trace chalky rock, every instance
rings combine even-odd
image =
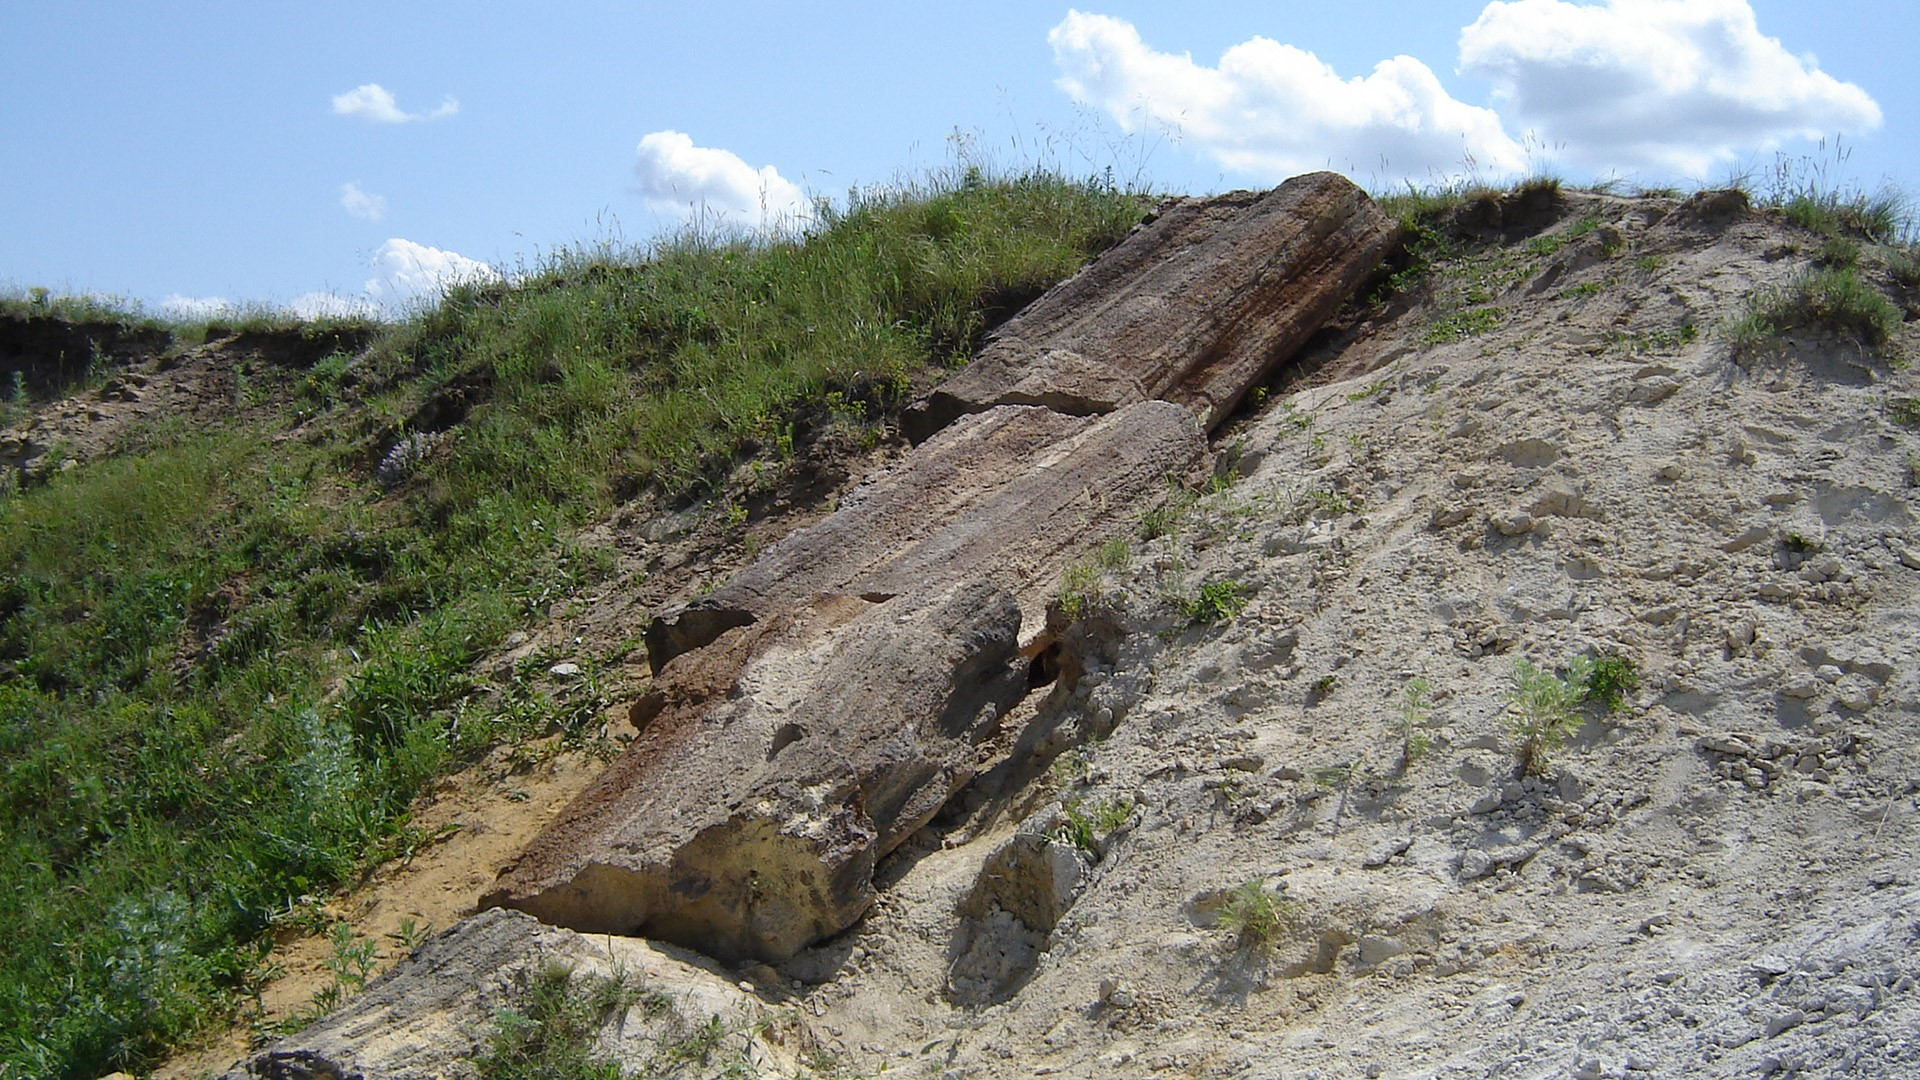
[[[1181,407],[1148,400],[1104,416],[1071,416],[1032,406],[1002,406],[967,417],[848,494],[835,514],[776,543],[716,592],[654,617],[645,636],[650,661],[656,673],[674,657],[709,644],[726,631],[793,608],[818,594],[841,594],[883,598],[923,590],[929,583],[990,580],[1014,593],[1029,625],[1037,627],[1067,565],[1104,540],[1124,533],[1169,496],[1169,478],[1187,478],[1203,467],[1209,453],[1204,435]]]
[[[874,863],[929,819],[975,773],[980,744],[995,731],[1000,715],[1026,692],[1027,671],[1019,656],[1020,609],[1011,593],[988,582],[972,581],[877,602],[846,594],[821,596],[723,636],[665,666],[637,718],[645,725],[636,742],[507,867],[482,906],[509,906],[578,931],[639,935],[683,944],[720,959],[778,961],[856,921],[872,901]]]
[[[758,1000],[701,959],[671,947],[630,938],[586,938],[570,930],[545,926],[519,911],[486,910],[443,932],[335,1011],[295,1034],[275,1041],[236,1065],[218,1080],[317,1080],[345,1078],[392,1080],[477,1080],[476,1060],[491,1050],[491,1037],[506,1009],[524,1008],[523,994],[543,971],[570,970],[573,985],[619,973],[644,1002],[611,1011],[602,1021],[597,1048],[626,1069],[645,1069],[658,1047],[717,1018],[729,1031],[723,1051],[753,1068],[753,1075],[795,1075],[799,1063],[751,1022],[765,1014]]]
[[[909,438],[920,442],[961,416],[1005,404],[1032,404],[1076,414],[1107,412],[1133,402],[1160,399],[1195,407],[1209,430],[1227,416],[1244,395],[1302,346],[1377,267],[1397,239],[1398,227],[1353,183],[1331,172],[1299,176],[1266,193],[1243,192],[1174,202],[1147,225],[1004,324],[967,368],[948,380],[902,419]]]

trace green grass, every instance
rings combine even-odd
[[[611,568],[611,554],[576,544],[574,530],[642,492],[681,498],[710,488],[749,453],[777,469],[810,426],[882,426],[909,386],[943,372],[988,326],[1125,234],[1144,204],[1126,191],[1042,174],[997,177],[966,169],[916,185],[861,194],[807,237],[760,242],[690,234],[643,252],[574,252],[509,284],[463,289],[390,329],[364,357],[333,354],[305,372],[254,371],[249,389],[271,418],[191,429],[176,422],[142,430],[122,455],[88,462],[0,500],[0,803],[7,816],[0,867],[11,887],[0,894],[0,1076],[84,1077],[149,1067],[172,1046],[232,1017],[261,981],[274,922],[420,842],[408,806],[435,777],[493,746],[551,733],[588,745],[613,694],[596,675],[601,657],[575,657],[587,674],[556,688],[539,660],[494,677],[474,664]],[[399,444],[427,432],[441,435],[405,469],[376,483],[376,467]]]
[[[1293,905],[1269,891],[1260,879],[1251,879],[1242,883],[1227,894],[1218,913],[1216,924],[1231,935],[1237,947],[1263,953],[1269,952],[1278,944],[1296,914]]]
[[[458,506],[500,489],[568,505],[601,506],[611,494],[654,485],[679,494],[706,490],[740,454],[787,443],[796,414],[836,392],[878,418],[902,405],[915,379],[965,358],[987,328],[1123,236],[1144,212],[1140,200],[1103,186],[1036,174],[994,181],[971,170],[943,185],[889,188],[860,194],[804,240],[757,241],[691,233],[639,256],[595,251],[564,254],[517,285],[457,289],[439,309],[401,328],[371,365],[424,369],[406,388],[412,400],[424,400],[451,384],[485,386],[487,402],[436,479],[441,500]]]
[[[475,1063],[480,1080],[620,1080],[625,1075],[615,1062],[596,1053],[594,1043],[604,1025],[636,1004],[657,1013],[666,1003],[636,991],[624,977],[576,976],[570,967],[551,962],[529,976],[523,975],[514,1006],[497,1015],[488,1051]]]
[[[1748,358],[1773,346],[1781,335],[1794,330],[1824,330],[1870,348],[1885,344],[1900,323],[1900,311],[1852,267],[1811,268],[1794,279],[1787,287],[1757,295],[1746,312],[1729,324],[1727,335],[1737,357]]]

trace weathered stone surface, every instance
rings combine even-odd
[[[660,1050],[717,1017],[730,1032],[727,1060],[749,1062],[753,1075],[794,1076],[796,1064],[779,1046],[761,1037],[764,1009],[758,999],[676,949],[630,938],[587,938],[569,930],[546,926],[519,912],[490,909],[451,927],[330,1015],[235,1065],[221,1080],[467,1080],[478,1075],[474,1060],[486,1053],[500,1011],[518,1005],[521,992],[545,965],[571,967],[574,980],[622,972],[630,988],[646,995],[647,1004],[609,1015],[598,1040],[600,1051],[629,1068],[646,1068]]]
[[[1014,593],[1030,626],[1040,626],[1046,601],[1069,563],[1105,539],[1125,531],[1168,496],[1168,477],[1184,477],[1203,466],[1208,454],[1205,437],[1181,407],[1149,400],[1100,417],[1074,417],[1035,407],[999,407],[968,417],[849,494],[835,514],[780,541],[714,593],[655,618],[646,634],[649,655],[656,672],[673,657],[708,644],[725,631],[792,608],[819,593],[893,597],[945,582],[988,579]]]
[[[484,904],[516,907],[549,922],[591,932],[636,934],[682,943],[723,959],[779,960],[853,923],[872,901],[874,862],[932,816],[975,772],[979,743],[992,733],[1003,710],[1025,694],[1027,674],[1018,656],[1020,611],[1011,593],[976,581],[875,602],[852,595],[826,595],[725,634],[712,645],[667,664],[637,718],[646,725],[638,741],[507,868]]]
[[[1268,193],[1245,192],[1174,202],[1149,224],[1003,325],[972,364],[942,385],[903,420],[912,439],[924,439],[960,416],[1002,404],[1034,404],[1076,414],[1107,412],[1126,404],[1158,398],[1195,407],[1209,429],[1226,416],[1249,390],[1308,340],[1378,265],[1396,239],[1397,227],[1358,187],[1334,173],[1316,173],[1294,178]]]

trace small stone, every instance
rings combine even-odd
[[[1669,397],[1680,389],[1681,383],[1667,376],[1655,376],[1638,382],[1628,391],[1627,400],[1631,402],[1648,403],[1656,403]]]
[[[1685,474],[1685,470],[1683,466],[1677,463],[1668,463],[1657,469],[1657,474],[1660,478],[1671,481],[1676,481],[1683,478]]]
[[[1805,1021],[1806,1017],[1805,1012],[1799,1009],[1793,1009],[1776,1016],[1769,1020],[1766,1025],[1766,1035],[1770,1038],[1775,1037],[1797,1026]]]
[[[1836,683],[1843,677],[1844,673],[1840,667],[1830,664],[1825,664],[1816,668],[1815,673],[1816,677],[1830,684]]]
[[[1819,684],[1812,678],[1803,677],[1793,680],[1784,685],[1780,691],[1782,696],[1801,700],[1810,699],[1818,695],[1819,691]]]
[[[577,677],[582,671],[578,664],[570,662],[561,662],[553,665],[548,669],[549,673],[557,677],[566,678]]]
[[[1524,510],[1512,509],[1489,516],[1489,525],[1499,534],[1505,536],[1519,536],[1533,531],[1536,524],[1535,518]]]

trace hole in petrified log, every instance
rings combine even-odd
[[[1056,640],[1048,644],[1029,661],[1027,684],[1029,689],[1035,689],[1052,683],[1061,675],[1062,657],[1062,647],[1060,642]]]

